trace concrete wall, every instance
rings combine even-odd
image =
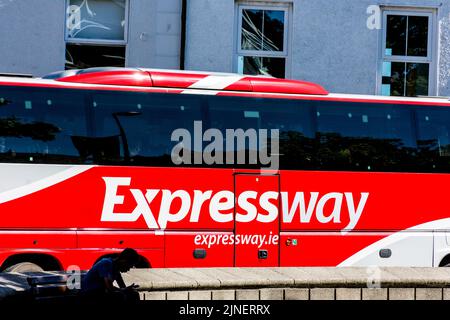
[[[366,11],[368,5],[374,2],[369,0],[349,1],[338,1],[316,0],[314,2],[306,0],[301,0],[294,3],[293,13],[294,17],[291,53],[292,53],[292,78],[303,79],[319,83],[325,86],[329,91],[336,92],[374,94],[376,89],[375,83],[377,68],[377,55],[378,41],[377,31],[370,31],[366,25],[367,18]]]
[[[188,2],[187,15],[187,28],[185,68],[189,70],[218,71],[216,72],[233,72],[233,61],[234,57],[233,53],[234,37],[234,24],[235,20],[234,13],[235,7],[234,0],[191,0]]]
[[[0,72],[7,72],[30,73],[37,75],[46,74],[53,71],[64,69],[65,57],[64,31],[65,15],[65,3],[61,0],[36,0],[32,1],[26,0],[0,0]]]
[[[289,3],[292,9],[290,35],[290,78],[302,79],[320,83],[333,92],[371,94],[377,94],[377,70],[381,68],[379,60],[381,34],[379,30],[370,30],[367,26],[367,8],[371,5],[387,4],[401,6],[424,7],[438,7],[439,39],[438,46],[440,50],[438,72],[437,95],[450,95],[450,2],[437,0],[392,0],[388,1],[376,0],[342,0],[338,1],[320,0],[282,0],[269,2],[256,0],[251,3]],[[229,72],[235,71],[235,45],[236,23],[235,0],[189,0],[187,29],[188,37],[186,60],[186,67],[190,69],[199,69]]]
[[[384,267],[376,268],[372,266],[367,268],[317,268],[175,268],[133,269],[122,275],[126,285],[136,284],[140,286],[139,291],[142,300],[282,300],[450,300],[450,268],[406,268]],[[12,273],[2,272],[0,276],[0,300],[27,294],[39,295],[39,290],[31,290],[27,278],[31,275],[24,273]],[[44,283],[63,283],[71,273],[45,271],[34,275],[36,281],[45,287]],[[74,278],[69,277],[71,285]]]
[[[216,290],[166,291],[146,291],[140,292],[140,299],[143,300],[254,300],[318,300],[322,301],[329,300],[345,300],[343,301],[357,300],[450,300],[450,288],[351,288],[339,287],[337,288],[273,288],[251,289]]]
[[[37,76],[64,69],[65,61],[65,0],[0,0],[0,72],[32,73]],[[128,39],[126,65],[131,66],[178,69],[180,64],[181,5],[181,0],[130,0]]]
[[[444,1],[445,5],[443,5],[439,11],[439,51],[438,84],[438,94],[444,96],[450,96],[450,4],[448,1]]]
[[[397,268],[381,267],[355,268],[350,268],[241,268],[155,269],[134,269],[123,276],[126,284],[136,283],[140,285],[141,300],[450,300],[449,278],[450,268]]]

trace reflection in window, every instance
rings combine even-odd
[[[84,113],[84,97],[83,93],[50,89],[9,88],[0,90],[0,101],[4,101],[0,108],[0,161],[4,162],[57,163],[84,163],[72,141],[72,136],[86,135],[86,119]]]
[[[311,107],[306,104],[300,105],[298,101],[293,101],[273,99],[244,99],[229,97],[210,97],[208,116],[209,114],[210,127],[219,129],[226,140],[226,129],[260,130],[265,129],[270,134],[270,130],[275,129],[279,129],[279,158],[281,167],[285,169],[292,169],[296,168],[311,169],[313,168],[314,133],[312,111]],[[236,151],[246,150],[246,158],[249,159],[249,152],[254,151],[251,144],[247,138],[244,148]],[[268,155],[271,155],[269,135],[267,142]],[[258,164],[253,168],[259,168],[264,167],[264,165]],[[234,159],[238,159],[235,154]],[[250,164],[245,167],[251,167]]]
[[[125,16],[126,10],[126,0],[70,0],[68,2],[66,24],[67,31],[66,32],[68,39],[83,39],[106,40],[112,40],[125,41],[125,28],[126,20]]]
[[[428,16],[417,16],[395,15],[387,15],[386,46],[386,55],[407,56],[421,56],[426,57],[428,48]]]
[[[280,51],[284,51],[284,11],[266,10],[244,9],[246,10],[242,10],[242,29],[241,46],[242,50]]]
[[[428,17],[414,16],[410,16],[408,19],[408,33],[407,56],[421,56],[426,57],[428,54],[427,49],[428,51]]]
[[[444,108],[428,108],[425,110],[417,110],[416,120],[418,125],[418,144],[421,169],[427,171],[441,171],[448,172],[450,165],[450,112]]]
[[[114,67],[125,67],[126,37],[127,16],[126,16],[128,0],[69,0],[67,3],[66,26],[66,69],[80,69],[84,68],[109,66]]]
[[[167,94],[155,94],[135,92],[87,92],[80,90],[0,87],[0,162],[23,163],[104,164],[142,166],[175,166],[171,158],[171,152],[178,141],[170,140],[175,129],[185,129],[195,138],[194,121],[202,121],[202,133],[211,128],[219,129],[226,140],[226,129],[279,130],[279,150],[280,168],[284,170],[318,170],[404,172],[450,172],[450,109],[445,107],[350,103],[326,101],[312,101]],[[203,141],[201,146],[185,146],[193,161],[195,153],[204,151],[209,142]],[[245,140],[237,151],[258,151],[259,146]],[[262,168],[261,164],[246,163],[243,167]],[[243,166],[237,165],[218,164],[230,168]],[[269,140],[265,150],[271,155]],[[204,163],[198,165],[211,168]]]
[[[397,55],[402,56],[406,55],[406,41],[407,21],[408,17],[399,15],[388,15],[387,19],[386,46],[386,55]]]
[[[194,137],[193,131],[194,121],[202,121],[200,102],[196,96],[165,95],[141,93],[111,93],[95,93],[90,110],[94,116],[94,137],[114,141],[118,139],[122,144],[118,154],[110,153],[97,158],[97,162],[105,164],[119,164],[124,162],[133,165],[173,165],[171,158],[172,149],[178,143],[171,141],[172,132],[177,129],[182,128],[189,130]]]
[[[398,96],[406,96],[415,97],[421,95],[428,96],[429,86],[429,64],[423,63],[383,62],[383,79],[382,90],[383,95]]]
[[[66,44],[66,63],[65,70],[76,69],[82,69],[94,67],[125,67],[125,46],[101,46],[77,44]]]
[[[284,78],[285,74],[285,58],[276,58],[256,57],[240,56],[238,62],[238,63],[243,71],[243,74],[254,75],[260,75],[273,76],[279,78]]]
[[[416,148],[413,125],[411,121],[411,111],[407,108],[400,108],[388,106],[347,106],[322,102],[317,109],[317,165],[321,168],[325,169],[340,170],[344,167],[348,170],[367,171],[400,171],[410,165]]]

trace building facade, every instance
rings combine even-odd
[[[38,76],[62,69],[108,66],[144,67],[262,74],[317,82],[333,92],[406,96],[450,96],[450,1],[436,0],[280,0],[267,1],[250,0],[26,0],[0,0],[0,40],[3,44],[0,50],[0,72],[31,73]]]
[[[181,0],[8,0],[0,0],[0,40],[2,44],[0,51],[0,72],[10,72],[29,73],[39,76],[67,68],[111,65],[112,66],[135,66],[176,69],[180,67]]]

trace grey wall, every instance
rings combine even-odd
[[[377,71],[380,67],[379,60],[381,34],[379,30],[371,30],[367,27],[367,6],[385,4],[403,6],[423,7],[438,6],[439,42],[440,53],[438,58],[439,64],[437,68],[438,75],[437,94],[450,96],[450,1],[430,0],[340,0],[336,1],[324,0],[282,0],[277,2],[291,3],[292,9],[290,35],[290,77],[320,83],[333,92],[369,94],[376,94],[377,86]],[[187,29],[188,33],[186,64],[187,69],[201,69],[228,72],[234,72],[236,21],[235,0],[189,0]],[[264,4],[266,1],[251,1]]]
[[[234,24],[235,19],[234,14],[235,7],[234,0],[188,0],[187,17],[187,30],[186,51],[185,68],[192,70],[217,71],[220,72],[233,72],[233,66]]]
[[[377,66],[378,32],[369,30],[366,25],[367,17],[366,10],[371,0],[346,1],[310,0],[297,0],[293,6],[293,32],[291,44],[292,64],[292,78],[303,79],[323,84],[330,92],[346,92],[375,94],[375,86]]]
[[[127,66],[134,67],[146,67],[176,69],[180,68],[181,0],[130,0],[129,28],[127,54]]]
[[[8,72],[31,73],[37,75],[42,75],[56,70],[60,70],[64,69],[65,56],[64,32],[65,14],[65,6],[64,1],[58,0],[0,0],[0,72]]]

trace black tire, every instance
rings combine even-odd
[[[10,266],[3,271],[6,272],[15,272],[19,273],[28,272],[40,272],[45,271],[39,265],[29,262],[21,262],[23,263],[18,263],[11,266]]]

